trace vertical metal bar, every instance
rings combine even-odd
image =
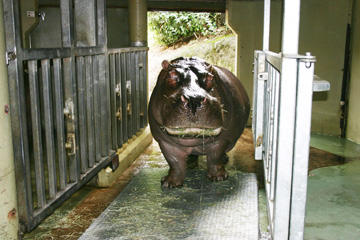
[[[257,121],[256,123],[257,109],[257,99],[258,85],[257,81],[258,63],[258,51],[254,51],[253,73],[253,98],[252,117],[252,130],[254,146],[256,147],[256,129]]]
[[[3,0],[4,25],[6,42],[6,52],[15,52],[18,58],[13,61],[9,61],[8,68],[9,89],[11,105],[11,121],[14,153],[15,165],[15,172],[17,180],[17,198],[19,209],[19,221],[26,225],[28,229],[31,222],[33,212],[30,168],[28,142],[27,129],[27,121],[25,113],[24,83],[23,76],[23,63],[21,57],[21,35],[19,25],[20,27],[19,6],[19,2],[16,0]]]
[[[104,55],[100,55],[98,56],[99,64],[99,80],[101,97],[100,102],[101,100],[101,135],[100,133],[101,141],[101,153],[103,157],[108,156],[109,152],[109,146],[111,139],[109,135],[108,127],[110,127],[109,123],[110,115],[108,115],[109,111],[110,102],[108,93],[107,88],[109,87],[107,83],[106,69],[107,69],[106,59]]]
[[[132,73],[132,65],[133,67],[131,60],[131,53],[127,52],[125,53],[126,57],[126,72],[127,78],[126,82],[127,98],[127,107],[128,127],[127,126],[128,133],[128,139],[130,139],[133,135],[133,92],[134,88],[132,78],[133,80],[134,75]]]
[[[107,32],[106,11],[106,7],[105,2],[107,1],[101,0],[97,0],[97,7],[96,5],[97,13],[97,45],[100,46],[106,46],[107,44]]]
[[[121,85],[122,113],[123,141],[124,142],[126,142],[128,139],[128,117],[127,110],[128,100],[127,81],[127,74],[126,53],[122,53],[120,54],[121,60]]]
[[[262,160],[263,149],[264,135],[263,131],[264,105],[265,85],[265,81],[263,77],[259,78],[261,75],[265,77],[264,73],[266,72],[265,67],[265,54],[261,52],[255,52],[256,58],[254,81],[254,84],[257,91],[253,94],[254,100],[254,109],[253,111],[255,124],[255,137],[254,141],[255,147],[255,160]]]
[[[112,132],[111,125],[108,120],[111,118],[111,110],[110,97],[111,93],[110,88],[109,63],[108,53],[106,50],[103,55],[99,56],[99,61],[100,67],[99,71],[100,75],[100,83],[103,79],[102,86],[102,98],[104,105],[101,106],[103,110],[102,115],[105,119],[102,119],[102,124],[103,130],[105,134],[104,136],[105,140],[102,145],[102,155],[107,156],[109,155],[112,147],[111,146],[112,139],[111,136]],[[107,26],[106,5],[106,1],[102,0],[97,0],[97,38],[99,46],[107,46]]]
[[[101,147],[104,141],[103,137],[102,137],[104,129],[101,128],[102,124],[101,120],[102,108],[104,107],[100,102],[102,97],[100,92],[102,87],[100,83],[99,76],[99,67],[98,56],[96,56],[98,55],[92,56],[92,67],[93,89],[93,95],[94,113],[93,111],[94,117],[94,126],[93,126],[95,133],[95,158],[96,162],[101,160],[102,151],[102,147]],[[94,164],[94,162],[90,162],[88,167],[92,167]]]
[[[43,95],[44,117],[45,133],[46,145],[46,154],[48,166],[49,184],[49,195],[51,199],[56,198],[57,186],[57,180],[55,158],[54,134],[53,115],[53,109],[52,98],[50,95],[51,91],[50,78],[50,60],[48,59],[41,60],[42,76]]]
[[[130,52],[130,67],[131,79],[130,77],[131,85],[131,104],[132,108],[131,121],[132,128],[131,129],[131,137],[134,136],[137,130],[136,127],[137,110],[136,91],[136,80],[137,76],[136,75],[136,71],[135,52]]]
[[[116,111],[118,111],[118,115],[119,117],[117,120],[117,133],[116,131],[118,143],[117,147],[121,147],[124,142],[123,135],[123,125],[124,117],[123,119],[124,114],[124,110],[125,110],[122,105],[123,99],[125,95],[123,95],[123,91],[122,82],[124,69],[122,69],[121,60],[121,56],[119,52],[117,55],[116,53],[115,64],[115,72],[116,76],[115,83],[117,87],[118,92],[116,96]]]
[[[266,142],[267,140],[267,154],[266,159],[267,157],[266,168],[266,172],[268,181],[271,179],[269,175],[270,171],[270,166],[272,161],[273,155],[273,144],[272,140],[274,132],[273,131],[273,94],[273,69],[270,64],[266,64],[268,65],[268,77],[269,75],[267,82],[267,98],[268,110],[267,117],[266,121],[269,127],[269,131],[268,132]]]
[[[80,144],[81,173],[85,173],[87,168],[88,150],[87,124],[86,97],[86,87],[85,74],[84,57],[77,57],[77,62],[76,60],[77,68],[78,97],[79,121]]]
[[[73,1],[71,0],[60,0],[61,18],[62,42],[62,46],[65,47],[71,47],[73,42],[73,5]]]
[[[134,63],[135,69],[134,68],[135,76],[135,92],[134,96],[135,112],[135,126],[134,133],[136,133],[140,128],[140,77],[139,58],[139,51],[135,51],[133,54],[135,65]]]
[[[80,155],[77,150],[80,143],[79,137],[79,133],[77,109],[78,105],[77,99],[77,93],[76,68],[76,64],[75,57],[73,51],[71,53],[71,57],[63,59],[63,65],[64,69],[63,73],[64,87],[64,98],[68,101],[72,101],[74,106],[72,119],[68,118],[65,125],[66,127],[66,133],[70,138],[73,133],[75,136],[75,154],[68,155],[69,169],[69,178],[70,182],[77,182],[80,178]],[[70,0],[60,0],[61,17],[62,39],[62,46],[67,48],[74,47],[74,1]]]
[[[140,109],[139,113],[140,119],[140,128],[143,128],[145,125],[144,117],[145,107],[145,100],[144,102],[145,97],[145,93],[144,68],[144,63],[145,65],[144,59],[144,55],[145,51],[141,51],[137,54],[139,54],[139,92],[140,96],[139,101]]]
[[[79,129],[78,125],[79,121],[78,114],[78,106],[83,108],[80,110],[85,111],[83,105],[78,105],[78,96],[77,94],[78,90],[76,78],[76,68],[75,57],[70,57],[63,59],[63,71],[62,71],[64,87],[64,98],[68,102],[73,102],[73,113],[66,118],[65,127],[67,136],[71,139],[75,134],[75,154],[68,154],[69,178],[70,182],[77,182],[80,178],[80,159],[81,155],[78,150],[80,144],[79,135]],[[80,72],[83,79],[83,77],[83,67]],[[83,83],[83,80],[84,79],[79,80]],[[82,86],[82,91],[84,91],[83,88]]]
[[[106,137],[105,152],[106,156],[110,155],[113,151],[112,152],[111,141],[112,143],[111,134],[112,134],[111,129],[111,124],[109,120],[111,117],[111,113],[110,94],[111,96],[110,85],[109,67],[109,63],[108,54],[106,50],[104,54],[102,57],[103,63],[105,67],[105,71],[102,73],[105,74],[105,87],[106,105],[106,120],[107,118],[106,125]]]
[[[274,89],[275,93],[275,98],[274,107],[275,105],[274,114],[274,127],[273,146],[273,155],[276,156],[278,147],[277,133],[278,131],[278,121],[279,101],[279,96],[280,88],[279,90],[280,78],[280,74],[277,70],[275,76],[275,85]],[[276,167],[277,165],[276,160],[272,161],[271,168],[271,180],[270,178],[271,184],[270,193],[269,197],[271,201],[274,201],[275,183],[275,179]]]
[[[300,61],[299,66],[299,71],[297,87],[296,118],[294,155],[293,175],[292,192],[291,213],[290,230],[290,240],[302,240],[304,237],[304,229],[305,213],[307,189],[308,163],[309,157],[310,138],[311,120],[312,98],[312,88],[314,68],[314,64]]]
[[[62,74],[61,59],[54,59],[53,62],[54,71],[53,84],[53,93],[55,97],[55,106],[56,126],[57,148],[58,159],[59,165],[59,171],[60,185],[61,189],[65,189],[67,182],[67,166],[66,162],[65,139],[65,135],[64,112],[64,104],[63,97],[64,97],[63,93]]]
[[[278,143],[279,147],[277,153],[276,184],[275,190],[274,235],[274,239],[285,239],[289,237],[289,228],[292,179],[293,151],[294,141],[295,119],[296,95],[297,70],[297,60],[285,57],[282,60],[281,72],[279,114],[278,137]],[[282,40],[282,52],[284,55],[289,54],[297,54],[298,50],[299,30],[300,8],[300,0],[285,0],[284,3]]]
[[[278,145],[282,147],[279,147],[277,153],[276,183],[275,196],[275,208],[274,239],[284,239],[289,237],[289,221],[291,193],[292,170],[293,158],[294,131],[295,119],[295,106],[296,88],[297,66],[297,60],[283,57],[281,73],[280,94],[279,116],[278,135]]]
[[[94,130],[94,107],[93,86],[92,65],[92,56],[86,56],[85,59],[85,70],[86,92],[86,109],[87,121],[88,153],[88,161],[86,166],[83,166],[87,168],[90,166],[93,166],[95,162],[95,142],[94,137],[95,139]]]
[[[109,67],[110,75],[109,73],[110,79],[110,83],[111,93],[110,97],[111,111],[111,122],[112,136],[111,134],[112,140],[112,149],[116,150],[117,149],[118,141],[118,136],[117,131],[118,133],[117,124],[118,119],[117,116],[117,111],[118,113],[117,106],[116,95],[118,94],[117,91],[121,90],[117,86],[116,80],[117,76],[116,68],[115,57],[116,54],[109,54]]]
[[[45,181],[44,175],[43,156],[43,147],[41,129],[40,109],[39,94],[38,77],[37,60],[33,60],[28,62],[29,79],[30,95],[31,111],[32,127],[33,143],[33,147],[35,166],[35,171],[37,194],[37,204],[39,208],[43,208],[46,204]]]
[[[148,71],[148,51],[146,50],[144,54],[144,70],[145,92],[145,100],[144,98],[145,104],[145,108],[144,115],[145,125],[147,125],[148,121],[148,110],[147,112],[148,106],[147,108],[148,104],[149,90]]]
[[[297,54],[298,52],[299,31],[300,13],[300,0],[285,0],[284,3],[283,19],[282,40],[282,53],[285,54]]]
[[[270,30],[270,18],[271,4],[271,0],[264,0],[264,18],[263,35],[263,51],[268,51],[269,49]]]

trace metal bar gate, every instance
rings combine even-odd
[[[296,240],[303,239],[304,229],[307,183],[311,120],[312,96],[312,91],[328,91],[330,86],[327,81],[314,81],[314,72],[315,58],[309,52],[305,55],[298,55],[300,8],[300,0],[284,0],[282,44],[282,53],[269,52],[270,20],[270,0],[264,0],[264,20],[263,51],[255,51],[254,62],[254,82],[252,127],[254,139],[255,155],[255,160],[263,160],[265,184],[270,235],[268,239],[279,240],[287,239]]]
[[[74,25],[74,15],[79,4],[87,4],[86,0],[60,0],[62,35],[62,48],[42,49],[26,49],[22,47],[20,29],[19,0],[3,0],[10,99],[11,97],[11,115],[17,185],[19,214],[22,231],[28,232],[38,225],[40,221],[53,212],[57,207],[106,166],[116,157],[116,150],[147,124],[147,47],[107,49],[106,10],[105,0],[92,0],[96,19],[94,27],[96,34],[96,45],[81,47],[76,44]]]
[[[273,239],[303,239],[307,183],[311,114],[314,63],[315,58],[309,55],[303,56],[286,56],[270,52],[256,51],[255,56],[253,129],[256,160],[263,160],[269,224],[269,228]],[[297,70],[295,76],[286,76],[286,69],[284,69],[284,61],[293,61]],[[285,81],[293,81],[293,88],[287,87]],[[281,130],[285,131],[282,137]],[[289,101],[292,105],[288,106]]]

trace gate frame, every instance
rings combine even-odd
[[[304,231],[309,151],[310,143],[312,92],[320,87],[323,92],[329,88],[322,88],[323,82],[313,84],[315,58],[308,53],[302,55],[298,55],[300,8],[300,0],[285,0],[283,12],[282,53],[277,54],[269,51],[270,21],[270,0],[264,0],[263,51],[255,51],[254,61],[253,123],[252,127],[254,139],[255,160],[263,160],[270,235],[269,239],[278,240],[287,239],[298,240],[303,239]],[[277,87],[268,86],[268,81],[277,82]],[[274,98],[273,102],[265,100],[269,94]]]

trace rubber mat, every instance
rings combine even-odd
[[[160,186],[160,178],[168,173],[166,168],[146,168],[141,170],[139,174],[134,177],[128,185],[111,204],[93,223],[81,237],[80,240],[111,239],[165,239],[202,239],[206,240],[217,239],[236,239],[253,240],[258,239],[258,202],[257,183],[255,174],[236,171],[229,172],[229,177],[226,181],[218,182],[211,182],[206,177],[206,172],[200,169],[188,170],[185,182],[183,187],[163,191]]]

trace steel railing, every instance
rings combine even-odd
[[[303,239],[305,213],[309,150],[311,117],[311,111],[315,58],[309,54],[303,56],[299,55],[290,56],[264,51],[255,51],[254,76],[253,117],[253,131],[255,150],[255,160],[263,160],[270,235],[272,239]]]

